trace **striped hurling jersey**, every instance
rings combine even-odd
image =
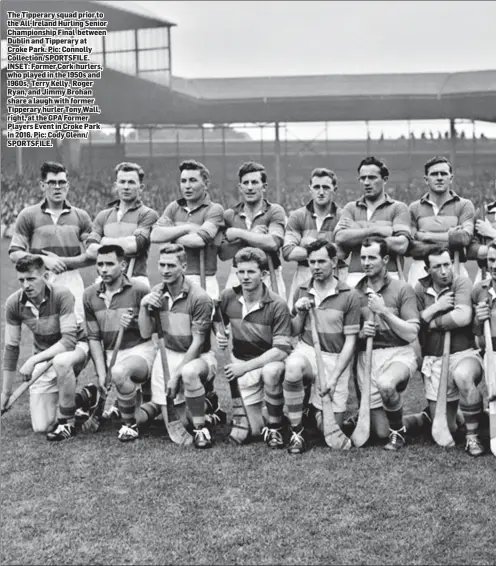
[[[208,276],[216,275],[217,271],[217,251],[221,241],[222,235],[221,231],[224,226],[224,209],[220,204],[212,202],[209,195],[207,193],[203,202],[191,211],[187,206],[186,200],[181,198],[170,203],[166,208],[157,223],[158,227],[171,227],[185,224],[192,223],[202,226],[201,230],[196,233],[205,241],[205,274]],[[200,250],[197,248],[186,248],[187,260],[187,267],[186,274],[191,275],[200,275]]]
[[[120,199],[108,204],[110,207],[98,213],[94,221],[91,233],[86,242],[87,246],[94,243],[99,244],[103,237],[116,238],[132,236],[136,238],[137,251],[135,264],[132,276],[147,276],[147,263],[150,245],[150,236],[152,227],[156,222],[158,218],[157,212],[145,205],[139,200],[128,210],[124,213],[120,219],[118,217]]]
[[[433,287],[431,276],[429,275],[420,279],[415,287],[418,309],[420,313],[434,303],[439,296],[448,291],[453,291],[455,300],[455,309],[444,314],[437,315],[434,319],[437,323],[454,325],[451,329],[451,346],[450,353],[455,353],[474,347],[475,343],[472,328],[472,322],[462,327],[456,326],[452,315],[458,308],[463,307],[472,310],[472,283],[467,277],[454,277],[452,285],[447,287],[437,295]],[[423,355],[438,356],[443,356],[443,348],[445,331],[441,328],[429,329],[429,325],[421,319],[419,339]]]
[[[274,347],[279,349],[288,354],[291,350],[291,316],[286,301],[263,285],[264,289],[262,297],[258,306],[247,313],[243,294],[240,286],[224,290],[221,295],[220,302],[221,311],[225,324],[231,324],[231,329],[233,348],[233,357],[243,361],[251,360],[260,356]]]
[[[312,237],[318,239],[323,239],[329,242],[334,242],[334,230],[341,215],[342,209],[337,207],[333,201],[330,212],[325,218],[319,231],[317,228],[317,216],[315,212],[313,199],[306,204],[306,205],[291,212],[288,219],[282,251],[284,259],[287,261],[290,254],[294,248],[300,245],[301,240],[305,237]],[[298,262],[298,265],[308,267],[308,260]]]
[[[423,251],[423,242],[417,243],[415,239],[415,235],[417,231],[427,232],[445,233],[457,226],[462,226],[464,233],[464,247],[468,246],[472,240],[474,233],[474,221],[475,211],[472,202],[464,198],[459,197],[457,194],[450,190],[450,197],[438,210],[429,198],[428,192],[420,199],[414,202],[409,205],[412,229],[413,240],[408,253],[415,259],[424,259],[425,255]],[[466,257],[464,253],[460,254],[460,261],[466,261]]]
[[[13,236],[9,248],[9,253],[16,251],[22,251],[40,255],[42,250],[50,251],[61,257],[76,257],[82,253],[81,243],[85,243],[91,231],[91,219],[87,212],[71,205],[65,200],[63,210],[55,223],[49,210],[47,201],[43,200],[39,203],[28,207],[22,210],[15,223]]]
[[[8,371],[15,371],[17,365],[21,335],[21,326],[23,322],[33,332],[34,352],[44,351],[60,341],[68,351],[74,350],[77,341],[86,341],[84,329],[78,327],[74,310],[74,298],[69,289],[61,286],[53,286],[45,283],[45,296],[38,308],[34,306],[21,289],[8,296],[6,303],[5,351],[4,356],[4,369]]]
[[[489,278],[474,285],[471,296],[474,313],[474,320],[473,327],[475,336],[484,336],[483,325],[476,320],[475,316],[475,307],[480,302],[486,302],[488,299],[491,306],[491,314],[490,319],[492,342],[493,351],[496,351],[496,292],[492,283],[492,278]]]
[[[311,280],[298,288],[294,297],[294,304],[300,297],[308,297],[316,303],[315,316],[320,346],[323,352],[332,353],[340,353],[344,345],[346,336],[358,334],[360,327],[360,300],[356,291],[343,282],[337,281],[336,287],[318,305],[318,298],[313,286],[313,281]],[[313,347],[310,318],[306,316],[302,334],[302,341]],[[293,306],[293,314],[296,315],[296,310]]]
[[[477,255],[481,245],[489,243],[482,237],[478,235],[474,228],[474,235],[467,251],[467,255],[468,259],[477,259]],[[487,207],[485,217],[491,224],[492,228],[496,229],[496,201],[487,204]],[[474,227],[477,220],[482,218],[482,213],[480,209],[477,209],[474,219]],[[487,267],[487,260],[479,260],[479,267]]]
[[[347,203],[343,209],[341,218],[350,220],[354,222],[356,228],[364,228],[375,225],[390,226],[393,231],[392,236],[405,236],[410,242],[411,238],[410,217],[407,205],[402,202],[393,199],[387,194],[385,194],[385,201],[375,208],[369,219],[367,205],[364,197],[352,202]],[[363,273],[360,257],[361,244],[345,251],[351,251],[351,256],[349,264],[349,273]],[[388,271],[393,272],[397,272],[396,257],[398,255],[392,252],[389,255],[389,261],[387,267]],[[336,234],[343,229],[338,222],[335,232]]]
[[[381,295],[389,311],[403,320],[420,326],[420,321],[414,289],[404,281],[393,279],[386,273],[383,287],[379,290],[377,294]],[[379,325],[376,328],[376,334],[373,340],[373,349],[396,347],[407,345],[407,342],[395,334],[386,321],[380,316],[376,315],[376,321]],[[361,327],[364,321],[369,320],[371,312],[368,306],[368,278],[364,277],[358,283],[355,290],[359,293],[361,306]],[[358,339],[358,349],[363,352],[366,347],[366,339]]]
[[[213,312],[213,301],[204,289],[199,285],[184,279],[180,294],[173,299],[164,283],[159,283],[152,288],[152,292],[157,291],[163,295],[160,316],[165,339],[166,348],[181,353],[187,352],[192,343],[194,333],[204,336],[202,353],[209,351],[211,346],[210,339],[211,324]]]
[[[134,317],[129,326],[124,330],[121,349],[131,348],[146,341],[141,336],[138,324],[138,318],[141,300],[149,291],[147,285],[138,280],[130,280],[124,274],[122,287],[112,296],[108,307],[106,303],[105,286],[103,282],[96,283],[84,290],[83,300],[88,338],[90,340],[102,341],[104,350],[113,349],[120,326],[120,320],[122,315],[127,313],[129,308],[133,309]]]
[[[278,249],[283,245],[286,219],[284,209],[278,204],[270,203],[264,199],[262,208],[253,219],[251,224],[245,212],[245,202],[240,202],[234,207],[225,211],[224,215],[225,225],[225,229],[232,227],[239,228],[246,230],[252,230],[257,226],[266,226],[270,235],[274,237],[278,247]],[[224,237],[221,244],[231,247],[234,251],[233,256],[239,250],[249,245],[243,242],[238,243],[234,242],[229,242]],[[279,267],[281,263],[278,252],[265,252],[270,253],[275,268]]]

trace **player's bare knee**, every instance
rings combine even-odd
[[[274,386],[279,385],[282,381],[285,369],[283,362],[274,362],[266,365],[262,370],[262,377],[265,385]]]
[[[386,374],[387,375],[382,375],[377,378],[377,387],[383,400],[386,401],[393,401],[398,395],[397,390],[393,382],[390,377]]]
[[[130,378],[128,377],[127,370],[120,366],[114,366],[111,371],[112,382],[116,387],[119,390],[126,386],[127,382],[130,382]]]
[[[202,385],[199,373],[195,370],[193,368],[189,368],[185,367],[181,372],[182,381],[185,389],[196,389]]]
[[[303,380],[304,370],[304,365],[303,361],[297,358],[295,358],[286,360],[284,375],[284,381],[291,383],[297,383]]]

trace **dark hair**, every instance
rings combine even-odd
[[[252,261],[256,262],[261,271],[265,271],[268,270],[268,263],[267,254],[262,250],[258,248],[250,247],[245,247],[238,251],[235,255],[233,259],[233,266],[237,267],[240,262],[247,262]]]
[[[114,244],[110,244],[108,245],[104,245],[99,247],[98,251],[98,255],[115,253],[115,254],[120,262],[121,261],[125,259],[125,253],[122,247],[118,245]]]
[[[58,162],[46,161],[41,165],[40,170],[41,179],[44,181],[46,180],[48,173],[52,173],[57,174],[63,172],[67,172],[67,168]]]
[[[185,160],[180,163],[179,168],[180,172],[187,170],[199,171],[202,178],[205,183],[209,181],[210,177],[210,173],[208,169],[201,162],[194,160]]]
[[[159,251],[160,255],[163,254],[175,254],[181,263],[185,263],[187,260],[187,255],[184,246],[180,244],[172,243],[168,243],[161,247]]]
[[[379,252],[382,259],[389,254],[389,249],[386,240],[383,238],[375,236],[365,238],[362,242],[362,247],[369,247],[374,244],[379,244]]]
[[[326,168],[314,168],[311,173],[310,176],[310,184],[311,182],[313,177],[330,177],[332,181],[334,187],[338,187],[337,186],[338,181],[337,176],[333,170]]]
[[[496,251],[496,239],[494,239],[488,244],[488,248],[495,249]]]
[[[319,250],[325,248],[330,259],[336,258],[337,253],[337,249],[335,245],[323,239],[318,239],[305,246],[305,250],[307,251],[307,257],[309,257],[311,253]]]
[[[358,173],[360,173],[360,169],[364,166],[374,165],[378,167],[380,171],[381,178],[386,180],[389,176],[389,170],[384,161],[382,161],[374,156],[368,156],[361,161],[357,169]]]
[[[137,172],[139,179],[140,183],[142,183],[144,178],[145,173],[141,166],[136,163],[128,162],[121,162],[114,168],[116,179],[119,171],[128,172]]]
[[[431,267],[430,266],[430,256],[439,256],[446,252],[450,255],[450,259],[451,257],[451,253],[449,248],[447,247],[439,246],[429,251],[427,255],[424,258],[424,262],[427,268]]]
[[[23,273],[33,270],[39,270],[44,272],[46,270],[44,261],[42,257],[37,255],[31,254],[27,254],[16,261],[15,266],[16,271]]]
[[[261,164],[253,161],[249,161],[251,162],[246,162],[239,168],[238,173],[238,177],[240,182],[245,175],[250,173],[257,172],[261,172],[261,180],[264,185],[267,181],[267,175],[265,167]]]
[[[448,164],[450,173],[452,173],[452,166],[450,162],[446,157],[440,156],[434,156],[434,157],[427,161],[424,165],[424,173],[427,177],[429,169],[433,166],[437,164],[444,163]]]

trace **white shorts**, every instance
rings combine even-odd
[[[59,398],[58,392],[59,392],[56,372],[53,366],[29,388],[30,398],[30,412],[32,427],[35,432],[47,432],[51,430],[55,427],[57,420],[57,413]],[[88,358],[89,346],[87,342],[78,342],[75,346],[85,353],[85,359],[79,368],[83,369],[87,362]],[[32,376],[42,374],[47,366],[48,362],[41,362],[35,366]]]
[[[348,275],[346,279],[346,284],[350,286],[351,288],[355,288],[359,281],[365,277],[365,273],[361,272],[351,272],[353,273],[348,273]],[[393,279],[399,280],[399,276],[398,272],[392,271],[393,272],[388,271],[389,276]]]
[[[85,320],[83,303],[84,283],[81,274],[79,270],[69,270],[56,275],[52,272],[48,272],[48,280],[51,284],[68,288],[75,298],[75,310],[76,318],[78,323],[84,323]]]
[[[436,401],[437,399],[441,372],[442,356],[424,356],[421,372],[424,380],[425,395],[427,400],[432,401]],[[447,401],[455,401],[459,399],[459,391],[452,377],[454,371],[459,363],[466,358],[474,358],[483,368],[483,361],[477,350],[473,349],[468,349],[463,351],[450,354],[448,378]]]
[[[299,287],[306,282],[311,279],[311,269],[307,266],[298,265],[292,280],[288,301],[288,305],[291,312],[293,305],[293,301],[294,295]],[[348,266],[339,269],[337,275],[340,281],[346,281],[348,274]]]
[[[286,299],[286,289],[284,281],[282,275],[282,266],[279,266],[275,271],[276,278],[279,292],[278,293],[282,298]],[[236,273],[236,268],[232,266],[224,289],[229,289],[239,285],[240,283]],[[266,274],[268,275],[263,279],[263,283],[270,289],[272,290],[271,282],[270,278],[270,274]]]
[[[312,369],[313,376],[311,389],[310,402],[316,409],[322,410],[322,399],[320,396],[320,389],[317,383],[317,364],[315,351],[313,347],[299,340],[292,353],[300,354],[306,358]],[[332,400],[332,406],[335,413],[340,413],[345,412],[349,393],[349,381],[351,368],[349,364],[339,378],[337,384]],[[334,353],[322,352],[322,356],[327,376],[331,373],[338,361],[340,353]]]
[[[46,372],[46,374],[39,378],[29,389],[31,395],[46,393],[58,393],[57,375],[53,366]],[[87,342],[77,342],[75,349],[78,348],[84,352],[86,358],[83,366],[87,364],[89,350],[89,346]],[[48,363],[47,361],[36,364],[32,376],[42,374]]]
[[[148,368],[148,373],[150,376],[156,354],[156,347],[152,340],[147,340],[147,341],[130,348],[120,349],[116,356],[115,365],[125,365],[126,361],[131,357],[138,356],[145,360]],[[113,351],[111,350],[106,351],[107,365],[108,365],[111,359]]]
[[[264,399],[264,385],[262,376],[263,368],[258,368],[246,373],[238,379],[239,390],[244,403],[247,406],[263,403]],[[240,360],[231,355],[233,364],[234,363],[243,361]]]
[[[151,384],[152,402],[161,405],[166,405],[167,401],[165,391],[165,387],[160,350],[159,349],[154,362],[151,377]],[[208,367],[208,374],[205,381],[211,381],[215,376],[217,369],[217,360],[214,352],[211,350],[200,355],[200,359],[204,360]],[[174,373],[183,360],[185,353],[173,351],[166,348],[167,360],[170,375]],[[181,391],[176,397],[175,404],[180,404],[184,402],[184,398],[181,386]]]
[[[206,291],[210,297],[214,300],[218,300],[220,296],[220,291],[217,279],[215,275],[210,276],[206,276]],[[185,275],[186,279],[201,286],[200,275],[196,275]]]
[[[407,282],[414,288],[419,279],[426,276],[427,274],[425,263],[423,259],[422,260],[414,259],[411,264],[409,269]],[[465,264],[460,264],[460,276],[468,277],[468,273],[464,265]]]
[[[394,363],[401,363],[409,369],[409,379],[417,369],[417,361],[414,348],[411,344],[404,346],[374,349],[372,353],[371,390],[371,396],[370,409],[382,408],[383,404],[381,396],[377,387],[377,378],[386,372],[389,367]],[[357,362],[357,377],[360,390],[362,391],[365,375],[365,352],[363,351],[358,353]]]

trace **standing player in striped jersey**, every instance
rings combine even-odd
[[[119,246],[111,244],[99,247],[96,262],[97,271],[101,280],[86,289],[83,296],[90,352],[98,378],[100,388],[104,388],[107,369],[120,327],[124,328],[122,343],[111,372],[112,381],[117,391],[117,404],[121,417],[122,424],[117,438],[122,442],[135,441],[139,435],[135,415],[137,400],[137,385],[143,383],[149,378],[155,355],[155,349],[152,341],[141,337],[137,318],[142,298],[147,294],[149,287],[143,280],[129,279],[126,275],[127,264],[124,250]],[[133,314],[128,313],[129,308],[133,310]]]
[[[485,214],[483,219],[480,211],[476,213],[475,220],[475,236],[467,252],[468,259],[476,259],[479,266],[474,283],[480,282],[482,278],[482,268],[487,268],[488,245],[486,243],[496,239],[496,201],[488,203],[483,202],[481,206],[486,206]],[[495,182],[495,191],[496,189],[496,180]]]
[[[85,333],[77,324],[74,309],[75,300],[71,292],[63,286],[53,286],[47,282],[48,276],[43,259],[39,256],[25,254],[16,262],[15,269],[21,288],[6,299],[6,311],[5,343],[3,361],[3,382],[1,400],[1,409],[5,408],[12,391],[20,349],[21,337],[21,327],[23,323],[32,331],[34,340],[34,352],[22,366],[19,371],[26,381],[43,373],[49,360],[53,362],[53,366],[30,387],[30,408],[32,428],[36,432],[48,432],[47,439],[53,441],[65,440],[75,436],[76,386],[76,377],[86,364],[88,349]],[[58,426],[54,429],[58,419]]]
[[[132,277],[137,278],[150,287],[147,272],[147,263],[150,245],[150,234],[153,226],[158,218],[157,212],[142,203],[141,197],[144,187],[144,171],[138,164],[123,162],[115,167],[116,180],[113,184],[119,198],[109,204],[109,208],[105,209],[98,213],[94,221],[91,233],[86,242],[88,254],[95,258],[100,246],[115,245],[120,246],[123,250],[127,259],[136,257]]]
[[[186,278],[200,285],[200,249],[205,249],[205,260],[206,290],[213,299],[217,299],[219,295],[219,288],[216,276],[217,270],[217,253],[222,237],[221,231],[224,226],[224,210],[220,204],[212,202],[208,192],[210,172],[202,163],[192,160],[181,162],[179,167],[180,173],[180,188],[183,197],[170,203],[165,209],[162,215],[152,230],[151,239],[153,243],[175,243],[180,244],[185,248],[187,256],[187,265]]]
[[[291,349],[291,318],[286,302],[277,294],[269,290],[263,282],[268,270],[267,257],[264,251],[257,248],[249,247],[237,251],[234,261],[240,286],[222,291],[220,302],[220,309],[225,325],[230,325],[233,346],[232,362],[225,367],[225,375],[228,380],[237,379],[249,421],[252,436],[258,436],[262,433],[269,448],[282,448],[284,444],[281,432],[284,400],[282,384],[284,369],[284,361]],[[219,331],[216,335],[220,350],[228,347],[228,339]],[[267,414],[268,426],[264,428],[263,405],[264,401]]]
[[[288,301],[290,308],[292,307],[294,293],[299,286],[311,278],[311,272],[308,266],[308,259],[306,249],[307,245],[318,239],[324,239],[330,242],[334,241],[333,232],[339,219],[341,212],[334,201],[335,196],[338,186],[336,174],[332,170],[325,168],[317,168],[311,171],[309,189],[312,198],[306,205],[292,212],[289,216],[286,228],[283,249],[283,256],[286,261],[296,261],[298,265],[292,283]]]
[[[194,446],[200,449],[212,448],[211,432],[205,422],[205,384],[214,378],[217,367],[216,357],[210,346],[211,323],[213,312],[213,301],[201,286],[186,279],[185,274],[187,268],[185,248],[178,244],[167,244],[160,249],[158,267],[163,281],[154,286],[151,292],[142,299],[139,317],[139,326],[143,338],[149,338],[156,329],[154,314],[158,309],[164,334],[170,378],[167,385],[164,381],[163,367],[159,352],[154,362],[152,374],[152,403],[161,407],[165,420],[166,416],[167,395],[175,399],[183,393],[194,427]]]
[[[374,156],[363,158],[358,167],[358,179],[363,189],[364,193],[362,197],[356,201],[347,203],[343,209],[340,219],[335,231],[336,243],[343,248],[345,252],[351,253],[348,271],[347,284],[353,287],[364,277],[364,271],[360,258],[360,251],[363,240],[368,237],[381,237],[385,239],[388,247],[388,254],[389,262],[387,266],[390,277],[398,280],[397,258],[401,261],[407,250],[411,236],[410,221],[407,205],[399,201],[390,198],[386,191],[386,184],[389,177],[389,171],[385,163]]]
[[[350,373],[350,363],[353,357],[357,335],[360,329],[360,305],[357,293],[346,284],[335,277],[337,266],[337,254],[335,245],[323,240],[317,240],[307,245],[306,249],[312,278],[297,289],[294,298],[292,334],[300,337],[297,345],[286,361],[283,389],[291,430],[291,435],[288,450],[291,454],[301,454],[305,449],[302,421],[305,394],[304,387],[312,385],[310,403],[314,409],[318,428],[323,429],[321,394],[330,394],[337,423],[342,426],[348,398],[348,384]],[[325,390],[321,392],[316,383],[317,368],[315,351],[313,345],[310,322],[307,312],[315,304],[316,322],[322,354],[327,371]]]
[[[67,287],[74,296],[76,317],[80,324],[84,318],[82,300],[84,285],[79,269],[95,263],[82,249],[91,231],[91,220],[87,212],[71,205],[67,200],[69,185],[66,168],[57,162],[44,162],[40,168],[41,176],[40,185],[44,198],[41,202],[23,209],[16,220],[9,250],[10,259],[15,263],[28,253],[42,255],[45,266],[49,271],[49,279],[51,283]]]
[[[482,396],[477,387],[482,378],[483,369],[481,357],[475,347],[474,334],[472,330],[472,298],[480,295],[480,286],[473,296],[472,285],[468,277],[454,275],[449,251],[447,247],[430,250],[425,260],[428,274],[417,282],[415,289],[421,319],[420,342],[422,348],[423,362],[421,371],[424,379],[425,392],[430,408],[424,412],[430,421],[435,412],[441,372],[444,336],[445,331],[451,331],[451,340],[447,400],[447,416],[449,429],[453,434],[457,426],[456,419],[458,403],[465,419],[466,433],[466,450],[470,456],[480,456],[484,451],[477,434],[482,410]]]
[[[474,233],[474,219],[475,211],[472,202],[457,195],[452,189],[453,175],[451,163],[444,157],[433,157],[424,166],[424,179],[429,191],[420,198],[409,205],[413,238],[409,252],[413,259],[408,276],[408,282],[414,287],[420,278],[426,276],[425,265],[425,259],[430,251],[440,246],[447,247],[452,255],[457,250],[463,263],[466,259],[465,248],[471,243]],[[468,276],[465,267],[460,265],[460,275]]]
[[[246,246],[252,246],[263,250],[271,256],[277,281],[278,294],[285,299],[286,293],[279,252],[284,240],[285,222],[285,213],[283,208],[278,204],[269,203],[263,196],[267,188],[267,174],[263,165],[253,162],[247,162],[242,165],[238,172],[239,182],[238,186],[243,200],[233,208],[226,210],[224,214],[225,228],[224,236],[218,251],[219,257],[223,262],[232,259],[237,251]],[[236,269],[233,265],[226,284],[226,288],[231,288],[239,284],[236,274]],[[271,281],[268,275],[263,283],[271,290]]]
[[[416,355],[412,343],[417,339],[420,323],[415,294],[413,288],[403,281],[392,278],[387,269],[390,260],[387,241],[383,238],[370,237],[364,240],[361,247],[360,256],[364,277],[356,284],[356,290],[360,296],[362,319],[358,342],[357,376],[360,389],[367,378],[365,363],[366,338],[373,337],[371,383],[371,429],[380,439],[389,437],[389,441],[384,449],[396,451],[404,447],[406,430],[403,420],[403,405],[402,394],[406,388],[409,380],[417,368]],[[375,322],[370,320],[372,312],[375,316]]]

